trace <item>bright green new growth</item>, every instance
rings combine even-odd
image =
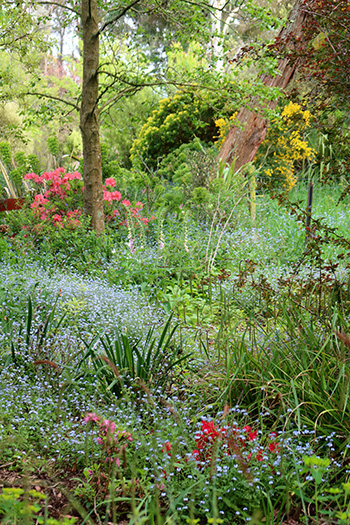
[[[233,112],[231,108],[226,107],[226,97],[211,91],[205,91],[195,88],[185,91],[179,91],[173,96],[160,100],[158,109],[154,110],[146,123],[142,128],[138,137],[134,142],[131,151],[131,158],[133,165],[142,169],[146,166],[151,169],[156,169],[161,159],[183,144],[191,142],[196,137],[205,143],[212,143],[216,132],[215,118],[219,113],[226,115]]]
[[[0,494],[0,516],[2,525],[37,525],[73,525],[78,520],[74,517],[68,518],[64,517],[62,521],[51,518],[46,518],[38,515],[46,501],[46,495],[36,490],[25,490],[21,488],[3,488]]]

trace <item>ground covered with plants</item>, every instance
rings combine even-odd
[[[114,178],[105,181],[105,198],[111,218],[104,235],[98,237],[89,229],[75,200],[81,183],[78,172],[70,174],[63,169],[41,175],[25,175],[37,192],[22,209],[3,214],[1,282],[1,387],[0,510],[4,523],[191,523],[350,523],[349,495],[349,298],[346,233],[350,219],[346,189],[316,185],[311,228],[305,229],[305,207],[307,187],[303,182],[287,197],[276,199],[267,194],[256,195],[256,218],[252,220],[243,182],[229,190],[235,212],[229,220],[199,208],[152,212],[140,201],[130,201],[116,189]],[[46,194],[38,190],[46,183]]]
[[[292,5],[287,1],[182,1],[150,2],[139,0],[6,1],[0,12],[0,523],[7,525],[235,525],[350,525],[350,324],[349,45],[350,9],[347,0],[301,0]]]

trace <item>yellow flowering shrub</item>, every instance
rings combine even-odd
[[[143,168],[145,164],[149,169],[157,169],[160,160],[183,144],[188,144],[196,137],[206,144],[211,144],[216,130],[215,119],[218,114],[226,115],[232,113],[232,107],[227,107],[226,93],[208,91],[193,88],[186,90],[180,90],[170,98],[165,98],[159,102],[158,108],[154,110],[149,118],[142,128],[130,151],[130,156],[133,166]]]
[[[289,191],[296,185],[297,181],[296,168],[300,165],[301,161],[313,161],[315,157],[316,153],[308,144],[304,137],[304,133],[310,126],[311,113],[307,110],[303,110],[299,104],[291,102],[283,108],[280,118],[272,119],[266,137],[255,158],[255,165],[259,167],[263,186],[268,187],[273,187],[280,186],[283,190]]]
[[[228,118],[229,119],[221,118],[215,120],[215,124],[218,129],[218,135],[214,135],[214,139],[218,139],[213,143],[220,149],[225,140],[227,134],[229,130],[232,126],[235,118],[237,114],[237,112]]]

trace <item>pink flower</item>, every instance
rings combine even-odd
[[[263,451],[259,450],[257,453],[256,457],[257,461],[261,462],[263,459]]]
[[[103,192],[103,196],[104,200],[108,202],[112,202],[113,198],[112,200],[112,193],[111,193],[104,189]]]
[[[120,465],[120,460],[117,456],[117,458],[107,457],[105,460],[106,463],[110,462],[111,463],[116,463],[119,467]]]
[[[112,200],[120,201],[122,197],[121,193],[119,191],[115,191],[111,193],[112,197]]]
[[[280,448],[276,442],[271,442],[273,443],[269,443],[268,448],[271,453],[273,452],[277,452],[281,449]]]
[[[103,421],[102,426],[106,427],[106,430],[112,433],[115,431],[115,427],[116,427],[115,423],[108,420],[104,420],[104,423]]]
[[[62,222],[62,216],[61,216],[57,214],[56,214],[52,216],[52,220],[54,223],[57,222]]]
[[[111,177],[105,180],[105,184],[108,186],[113,187],[116,185],[116,180],[115,182],[114,178]]]
[[[81,211],[77,209],[76,210],[67,212],[67,216],[68,218],[72,218],[76,216],[80,216],[81,215]]]
[[[124,199],[122,202],[122,204],[123,204],[128,207],[132,205],[131,204],[129,200],[128,199]]]
[[[139,209],[143,209],[143,203],[139,202],[136,203],[136,208]]]
[[[48,201],[43,195],[39,194],[37,195],[36,195],[34,200],[35,200],[36,203],[39,203],[44,204],[48,202]]]
[[[100,417],[95,413],[89,413],[85,416],[84,421],[86,423],[90,421],[97,422],[101,421],[100,420]]]
[[[34,173],[28,173],[30,174],[26,174],[24,177],[25,180],[34,180],[35,183],[42,183],[43,181],[42,177],[39,176]]]
[[[219,433],[214,425],[213,421],[207,421],[203,420],[202,423],[202,432],[206,434],[210,434],[215,436],[215,437],[219,436]]]
[[[192,454],[196,461],[200,461],[201,454],[200,453],[198,449],[194,449],[192,452]]]

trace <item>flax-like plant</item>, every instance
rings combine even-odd
[[[261,410],[269,412],[276,422],[281,414],[288,414],[285,424],[292,419],[299,429],[305,425],[317,434],[325,435],[336,431],[339,445],[346,440],[349,432],[350,410],[350,337],[345,333],[346,323],[337,310],[329,312],[329,320],[321,322],[312,318],[307,311],[303,312],[288,302],[282,308],[278,329],[273,334],[264,332],[264,326],[252,321],[251,325],[239,340],[227,342],[226,349],[226,374],[222,379],[224,388],[220,398],[224,397],[241,402],[247,406],[253,402],[258,404]]]
[[[26,316],[24,320],[20,324],[18,330],[14,333],[13,322],[7,315],[0,328],[0,330],[9,338],[10,344],[10,353],[6,358],[6,363],[12,362],[16,365],[26,360],[24,353],[34,358],[42,358],[41,352],[49,335],[58,330],[66,317],[65,313],[58,318],[56,316],[56,310],[58,298],[56,300],[50,311],[49,311],[45,320],[38,328],[35,334],[32,332],[34,315],[33,302],[31,296],[28,297]]]
[[[171,380],[171,376],[179,364],[189,358],[191,354],[182,355],[180,346],[174,343],[174,334],[178,326],[171,327],[172,314],[167,321],[158,340],[155,334],[155,328],[151,326],[144,340],[131,341],[125,332],[118,331],[112,339],[106,334],[94,338],[89,344],[84,340],[87,350],[80,364],[92,363],[96,374],[104,388],[107,396],[109,392],[118,397],[122,395],[124,386],[129,386],[133,381],[139,384],[151,385],[155,388],[165,388]]]
[[[12,181],[5,165],[0,158],[0,183],[3,187],[8,197],[14,198],[18,198],[23,195],[22,189]],[[25,189],[25,193],[30,191],[29,185],[27,181],[23,179],[22,183]]]

